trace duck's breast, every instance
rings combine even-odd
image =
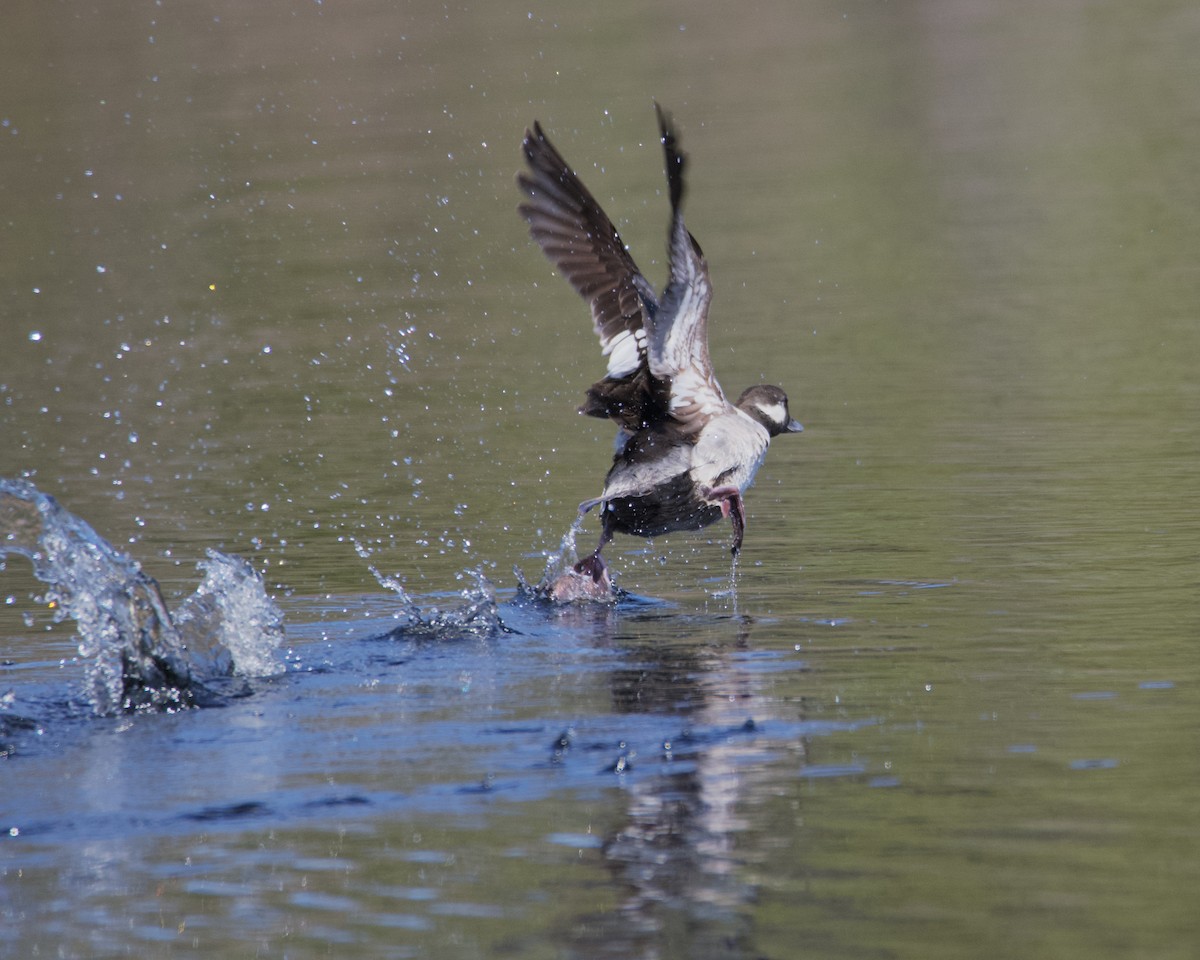
[[[696,485],[713,487],[732,485],[743,491],[751,485],[768,449],[770,436],[764,427],[737,408],[731,408],[729,412],[714,418],[703,429],[693,450],[690,474]]]

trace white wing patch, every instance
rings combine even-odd
[[[645,351],[647,336],[644,328],[640,328],[635,331],[622,330],[602,347],[602,354],[608,356],[607,375],[611,378],[620,378],[633,374],[638,368]]]

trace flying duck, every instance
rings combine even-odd
[[[685,160],[670,118],[656,105],[671,207],[668,281],[660,296],[643,276],[610,219],[535,121],[522,147],[528,168],[516,178],[525,198],[518,209],[545,254],[590,306],[594,329],[607,360],[607,374],[589,388],[580,413],[614,421],[618,429],[613,460],[600,495],[579,505],[581,515],[599,506],[602,530],[596,551],[575,564],[574,571],[598,583],[609,580],[601,552],[616,532],[645,537],[705,527],[727,516],[733,525],[733,556],[741,550],[746,522],[743,494],[752,483],[772,437],[804,429],[790,414],[787,396],[778,386],[751,385],[731,404],[713,374],[707,339],[708,310],[712,295],[708,267],[700,247],[685,227],[682,211]]]

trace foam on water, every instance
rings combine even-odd
[[[29,558],[36,576],[47,585],[44,599],[53,608],[56,621],[75,620],[79,653],[86,666],[86,697],[93,712],[103,716],[134,709],[174,709],[194,705],[208,693],[206,681],[232,676],[265,676],[281,671],[274,652],[282,635],[280,612],[266,592],[260,576],[243,560],[209,551],[203,584],[173,615],[167,608],[156,581],[145,573],[134,559],[112,546],[88,524],[26,481],[0,479],[0,559],[11,554]]]

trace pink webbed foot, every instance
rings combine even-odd
[[[577,574],[588,576],[598,584],[608,578],[607,565],[598,551],[578,561],[572,568]]]
[[[746,524],[746,517],[744,505],[740,490],[736,486],[726,485],[713,488],[707,487],[701,487],[701,495],[708,500],[719,500],[722,516],[730,518],[734,536],[734,541],[731,548],[731,553],[736,557],[740,551],[743,541]]]
[[[614,602],[616,594],[607,566],[600,553],[611,537],[611,531],[605,526],[595,551],[577,562],[568,570],[561,574],[549,587],[548,596],[556,603],[566,604],[584,601]],[[580,507],[580,517],[602,501],[597,500],[584,502]]]
[[[601,552],[606,544],[612,540],[612,532],[606,523],[602,528],[600,540],[594,552],[576,563],[573,568],[574,572],[591,577],[596,584],[610,582],[607,566],[601,556]],[[584,507],[590,508],[601,501],[597,500],[581,505],[581,514],[585,512]]]
[[[549,587],[549,598],[556,603],[569,604],[584,601],[603,602],[612,603],[616,597],[615,590],[603,561],[599,561],[599,576],[595,576],[592,566],[588,561],[600,559],[590,556],[562,574]]]

